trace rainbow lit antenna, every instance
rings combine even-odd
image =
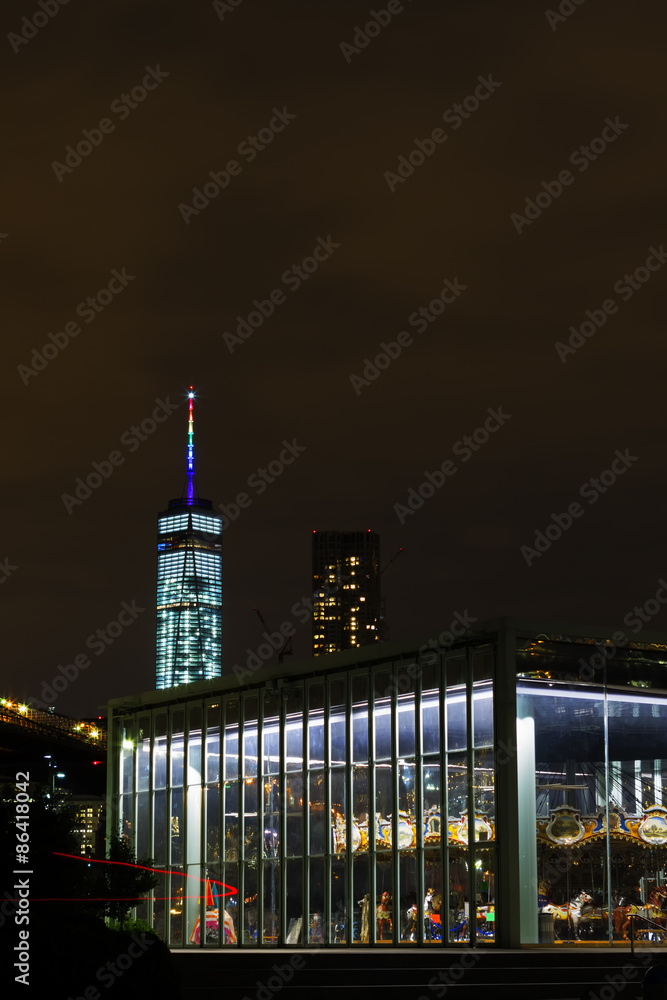
[[[194,403],[194,387],[190,385],[188,395],[189,406],[188,409],[188,438],[187,461],[187,481],[186,485],[187,495],[187,505],[193,505],[195,501],[195,496],[198,496],[195,483],[194,456],[194,417],[193,413]]]

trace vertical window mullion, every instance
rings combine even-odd
[[[473,747],[474,741],[473,696],[473,649],[469,646],[466,651],[466,719],[467,757],[468,839],[468,891],[469,895],[468,916],[469,943],[472,948],[476,942],[476,872],[475,865],[476,853],[475,846],[476,824],[474,785],[474,752]]]

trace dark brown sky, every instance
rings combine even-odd
[[[312,528],[379,530],[386,561],[401,544],[406,550],[384,577],[392,639],[438,632],[463,610],[480,619],[506,614],[623,625],[625,615],[654,595],[667,568],[663,551],[665,267],[631,294],[615,284],[667,241],[664,175],[664,10],[659,4],[588,0],[552,26],[540,3],[408,1],[358,54],[342,48],[383,4],[243,1],[220,16],[213,5],[113,0],[64,6],[24,44],[11,39],[40,6],[9,0],[1,12],[6,86],[0,252],[6,281],[3,531],[3,692],[34,697],[128,601],[147,610],[103,653],[53,703],[65,713],[92,713],[106,699],[154,686],[155,516],[184,485],[186,385],[197,386],[197,478],[202,495],[226,504],[244,489],[254,501],[225,532],[225,670],[262,642],[254,604],[275,629],[309,588]],[[277,287],[286,295],[271,317],[231,353],[222,337]],[[356,393],[349,379],[403,330],[414,339],[373,383]],[[402,525],[395,508],[449,457],[458,471]],[[284,438],[307,449],[261,496],[247,487],[248,476],[279,455]],[[563,363],[553,346],[610,298],[618,310]],[[583,513],[530,567],[520,550],[574,501]],[[233,158],[241,168],[214,200],[186,224],[179,207]],[[84,503],[67,510],[62,498],[116,449],[124,460]],[[499,407],[512,416],[467,462],[452,449]],[[341,244],[297,290],[282,281],[283,273],[312,253],[319,237]],[[445,278],[466,288],[422,333],[407,322],[411,314],[440,294]],[[436,130],[447,136],[393,193],[385,176]],[[519,233],[511,217],[568,168],[571,182]],[[578,491],[626,449],[636,460],[593,504]],[[34,377],[19,368],[71,321],[82,330]],[[89,324],[75,310],[123,270],[134,277]],[[180,407],[132,452],[124,432],[152,415],[158,397]],[[295,116],[252,161],[237,147],[271,122],[277,108]],[[106,117],[114,127],[70,173],[54,166]],[[135,109],[114,104],[159,66],[165,76]],[[465,120],[442,115],[476,91],[481,76],[493,90]],[[576,150],[603,135],[614,139],[588,164]],[[310,623],[298,625],[294,651],[309,652]],[[667,617],[658,613],[649,627],[665,628]]]

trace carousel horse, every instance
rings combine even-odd
[[[648,897],[646,906],[644,909],[643,914],[655,924],[659,924],[664,931],[667,931],[667,913],[665,913],[665,907],[667,904],[667,886],[658,886],[652,889]]]
[[[439,940],[441,936],[440,921],[441,893],[434,893],[433,889],[429,888],[424,899],[424,930],[425,940]],[[417,920],[418,908],[416,903],[405,911],[405,917],[402,923],[401,940],[417,941]]]
[[[590,924],[593,909],[592,904],[593,900],[589,894],[582,890],[568,904],[560,905],[549,903],[539,908],[540,913],[553,913],[555,920],[562,920],[571,921],[574,937],[580,938],[580,924]]]
[[[667,900],[667,886],[659,886],[652,890],[645,905],[641,904],[637,905],[626,901],[623,897],[619,897],[619,904],[614,908],[612,913],[614,936],[623,940],[628,940],[628,932],[631,922],[629,918],[633,915],[643,916],[667,928],[667,916],[662,908]]]
[[[393,930],[392,917],[391,895],[385,891],[382,896],[381,900],[376,909],[376,915],[379,931],[379,940],[384,941],[384,926],[387,922],[389,926],[390,937]]]

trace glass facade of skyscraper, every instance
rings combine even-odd
[[[280,676],[267,666],[241,687],[234,678],[221,678],[169,694],[155,692],[113,702],[110,707],[109,830],[127,835],[139,856],[150,855],[165,873],[152,897],[136,910],[173,946],[218,948],[296,946],[437,948],[612,940],[623,936],[628,906],[644,905],[644,913],[663,920],[661,904],[667,894],[667,650],[666,637],[545,628],[537,624],[504,620],[477,625],[458,640],[449,633],[425,637],[423,644],[386,644],[294,664]]]
[[[222,521],[207,501],[199,500],[189,507],[184,499],[170,502],[168,510],[158,516],[157,637],[156,660],[156,688],[161,689],[220,676],[221,669],[222,617]]]

